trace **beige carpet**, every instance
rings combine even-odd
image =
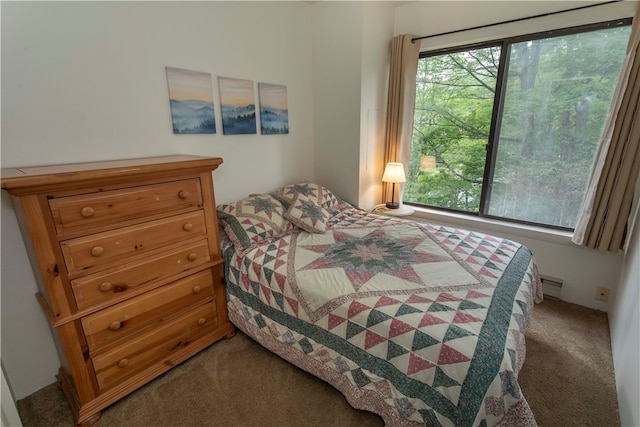
[[[219,342],[105,410],[96,427],[158,426],[176,427],[181,426],[378,426],[383,424],[379,416],[351,408],[341,394],[330,386],[265,350],[242,333],[238,333],[233,339]],[[536,307],[531,328],[527,335],[527,356],[520,378],[520,384],[540,426],[619,426],[619,421],[607,318],[605,313],[558,301],[546,301]],[[61,391],[54,383],[17,402],[24,427],[60,427],[73,425],[71,413]]]

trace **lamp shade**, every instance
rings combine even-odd
[[[389,162],[386,166],[382,179],[383,182],[394,183],[402,183],[407,181],[405,177],[403,164],[398,162]]]

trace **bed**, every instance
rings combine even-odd
[[[225,278],[230,319],[237,327],[267,349],[336,387],[354,408],[375,412],[390,426],[428,425],[433,426],[537,425],[516,378],[525,358],[525,334],[534,304],[542,300],[542,291],[535,261],[529,249],[512,241],[489,235],[367,212],[339,200],[328,188],[308,182],[289,185],[274,193],[252,195],[240,201],[218,206],[225,266]]]

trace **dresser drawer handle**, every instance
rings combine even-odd
[[[185,190],[183,190],[178,193],[178,197],[181,199],[187,199],[189,196],[189,192]]]
[[[116,331],[121,328],[122,324],[120,321],[115,321],[110,324],[109,329],[112,331]]]
[[[191,223],[185,223],[183,226],[183,230],[186,231],[191,231],[193,228],[193,224]]]
[[[201,292],[201,287],[197,285],[195,286],[194,286],[192,290],[193,294],[197,294]]]
[[[189,261],[195,261],[197,258],[197,254],[195,253],[190,253],[187,258],[188,258]]]
[[[206,322],[206,318],[202,317],[204,318],[200,318],[197,323],[198,323],[199,326],[201,326],[205,324]]]
[[[107,292],[111,291],[113,287],[111,283],[109,282],[102,282],[104,283],[100,284],[99,289],[102,292]]]
[[[118,366],[121,368],[124,368],[128,366],[129,362],[129,360],[125,358],[123,358],[118,362]]]
[[[84,207],[81,211],[81,213],[82,217],[87,218],[91,218],[94,214],[94,209],[90,207]]]
[[[91,255],[95,257],[100,257],[104,252],[104,248],[100,246],[96,246],[91,249]]]

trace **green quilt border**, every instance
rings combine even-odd
[[[264,303],[256,296],[245,291],[235,283],[227,279],[226,288],[228,293],[238,298],[246,305],[279,323],[345,356],[358,365],[389,381],[404,395],[421,400],[430,407],[448,418],[457,425],[472,425],[481,407],[487,390],[500,370],[504,354],[504,347],[507,337],[512,310],[518,290],[529,266],[532,256],[531,252],[525,247],[521,246],[511,260],[499,280],[478,338],[478,342],[467,375],[463,383],[457,407],[438,392],[423,383],[408,377],[389,362],[376,357],[328,331],[276,309]],[[240,271],[231,265],[233,247],[225,252],[225,276],[229,278],[232,273],[235,281],[239,281]],[[252,288],[259,284],[252,281]]]

